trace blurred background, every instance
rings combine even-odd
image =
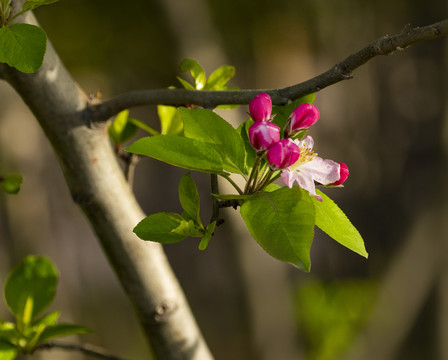
[[[351,174],[343,189],[328,189],[327,194],[336,201],[363,235],[370,256],[367,260],[347,250],[317,230],[311,253],[312,269],[309,275],[269,257],[250,237],[237,212],[230,208],[222,213],[225,221],[205,252],[198,251],[196,239],[165,247],[203,332],[216,359],[249,360],[416,359],[448,359],[448,208],[447,183],[448,125],[448,38],[443,38],[412,46],[404,51],[372,60],[354,73],[354,78],[318,92],[315,102],[322,114],[319,123],[311,130],[320,156],[347,163]],[[319,74],[382,35],[399,33],[406,25],[421,26],[442,20],[448,13],[448,1],[395,0],[337,1],[285,0],[278,2],[263,0],[135,0],[126,2],[113,0],[65,0],[37,10],[36,15],[68,69],[87,93],[102,92],[104,99],[131,90],[177,86],[178,65],[186,56],[200,62],[209,74],[223,64],[235,65],[237,73],[230,85],[246,88],[275,88],[295,84]],[[48,256],[60,269],[60,285],[52,309],[62,311],[61,321],[79,323],[95,329],[94,334],[71,339],[101,346],[120,356],[132,359],[149,359],[148,350],[133,312],[81,211],[73,204],[53,152],[32,115],[7,83],[0,81],[0,174],[21,173],[25,177],[21,193],[15,196],[0,194],[0,285],[2,289],[9,269],[28,254]],[[134,189],[144,212],[180,211],[176,188],[183,171],[148,158],[137,166]],[[210,217],[209,176],[192,174],[201,189],[203,219]],[[157,109],[151,106],[132,109],[131,115],[157,128]],[[82,355],[53,351],[34,354],[31,359],[85,359]],[[234,111],[224,110],[219,113],[235,126],[247,118],[247,105]],[[10,319],[5,304],[0,304],[0,319]]]

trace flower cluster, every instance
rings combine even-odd
[[[283,131],[283,139],[281,139],[281,128],[271,122],[272,104],[270,96],[265,93],[260,93],[250,102],[249,111],[254,123],[249,129],[249,141],[255,149],[259,158],[265,154],[271,171],[281,170],[281,177],[287,186],[292,187],[295,182],[318,200],[322,201],[321,197],[316,194],[315,184],[339,186],[347,179],[349,173],[348,168],[344,163],[338,163],[331,160],[321,158],[313,151],[314,141],[312,137],[308,135],[302,140],[293,138],[300,132],[306,130],[319,120],[320,114],[315,106],[305,103],[300,105],[293,110]]]

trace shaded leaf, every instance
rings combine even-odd
[[[364,242],[360,234],[340,208],[326,195],[322,191],[318,190],[316,192],[322,197],[323,201],[321,202],[317,201],[314,197],[312,197],[316,210],[316,226],[342,245],[355,252],[367,258],[368,254],[365,248]]]
[[[4,27],[0,28],[0,62],[7,63],[9,66],[14,67],[20,71],[26,73],[32,73],[36,71],[41,67],[46,49],[46,34],[41,28],[33,25],[21,23],[17,23]]]
[[[17,348],[13,345],[9,343],[2,340],[0,340],[0,360],[12,360],[16,358],[17,354]]]
[[[140,139],[128,146],[125,150],[129,152],[141,155],[149,156],[172,165],[191,170],[195,170],[210,173],[219,173],[223,172],[222,160],[220,156],[213,148],[208,145],[196,140],[180,136],[168,135],[161,135],[159,136],[147,137]]]
[[[180,181],[178,190],[180,203],[183,209],[194,222],[202,227],[202,223],[200,217],[200,200],[198,191],[195,183],[190,173],[185,173],[182,177]]]
[[[315,210],[309,195],[303,190],[297,187],[291,189],[286,186],[275,191],[267,193],[265,192],[254,195],[251,199],[245,201],[241,206],[241,214],[249,231],[255,240],[273,257],[293,265],[304,271],[309,271],[310,267],[310,249],[314,234]]]
[[[215,229],[216,225],[216,221],[213,221],[206,227],[205,232],[198,247],[200,251],[201,250],[205,250],[207,247],[209,243]]]
[[[90,333],[93,331],[87,327],[79,325],[73,324],[57,324],[50,326],[46,327],[40,335],[36,345],[39,345],[50,339],[58,337],[69,336],[67,335],[84,334]]]
[[[131,139],[136,134],[138,129],[136,125],[129,121],[129,110],[123,110],[118,114],[108,128],[108,132],[109,136],[114,143],[118,145],[123,143]]]
[[[161,213],[152,214],[142,220],[133,230],[140,239],[153,241],[161,243],[175,243],[184,239],[187,235],[172,232],[180,226],[182,222],[186,223],[187,221],[178,214],[161,212]]]
[[[27,11],[32,10],[40,6],[45,5],[46,5],[57,2],[59,0],[28,0],[23,4],[22,11]]]

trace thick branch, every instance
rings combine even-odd
[[[388,55],[398,50],[402,50],[416,43],[441,37],[448,34],[448,19],[425,27],[408,28],[408,26],[401,32],[392,36],[385,35],[337,64],[325,72],[313,78],[299,84],[283,88],[275,89],[242,90],[234,91],[189,91],[178,89],[159,89],[128,92],[96,105],[91,106],[89,110],[93,112],[93,118],[98,121],[103,121],[125,109],[143,105],[154,105],[159,104],[179,106],[189,104],[194,104],[210,109],[222,104],[247,104],[260,92],[266,92],[270,94],[274,104],[281,105],[303,96],[320,90],[343,80],[351,79],[353,71],[378,55]]]
[[[173,360],[181,359],[196,360],[210,360],[212,357],[204,341],[177,280],[170,267],[160,244],[140,240],[131,230],[144,216],[122,173],[105,129],[106,124],[93,124],[86,109],[89,105],[87,97],[69,75],[49,42],[42,68],[34,74],[25,74],[0,63],[0,72],[17,91],[36,117],[53,147],[60,161],[68,185],[73,198],[81,207],[91,224],[121,284],[133,305],[156,359]],[[20,18],[22,22],[37,23],[31,12],[24,18]],[[20,7],[24,1],[18,1],[13,3]]]

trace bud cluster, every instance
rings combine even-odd
[[[260,158],[265,154],[271,171],[282,170],[282,177],[290,188],[295,180],[300,186],[309,191],[314,197],[320,198],[315,194],[314,183],[319,178],[321,185],[340,186],[348,177],[348,167],[343,163],[336,163],[331,160],[322,159],[312,152],[313,140],[309,135],[306,144],[311,143],[311,146],[305,146],[303,142],[292,139],[300,132],[305,131],[319,120],[320,116],[319,110],[315,106],[305,103],[300,105],[293,110],[283,130],[283,139],[281,139],[281,128],[272,122],[272,101],[269,95],[265,93],[260,93],[250,102],[249,109],[250,116],[254,120],[254,124],[249,128],[249,140]],[[313,172],[321,174],[325,165],[324,175],[313,176]],[[301,151],[305,152],[301,158]],[[299,172],[302,167],[302,174]]]

